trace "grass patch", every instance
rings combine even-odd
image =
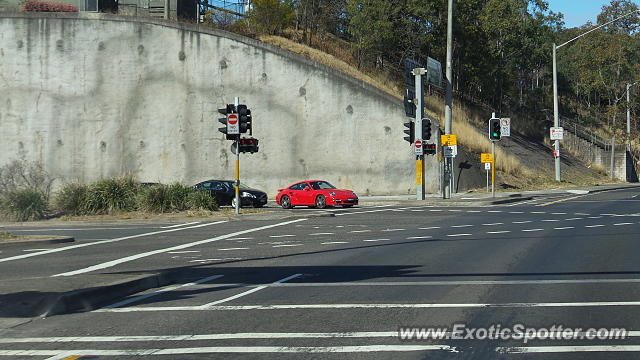
[[[15,239],[19,237],[15,235],[7,232],[0,232],[0,240],[6,240]]]

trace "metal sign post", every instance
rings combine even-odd
[[[495,197],[495,166],[491,166],[491,183],[492,197],[496,198]],[[495,150],[495,142],[492,142],[492,153],[493,165],[495,165],[495,157],[496,159]]]
[[[241,202],[239,194],[240,176],[240,169],[239,171],[240,163],[239,138],[240,138],[239,131],[239,126],[238,128],[238,134],[235,140],[236,148],[236,158],[235,181],[235,197],[236,201],[235,206],[235,213],[240,215],[240,204]],[[235,97],[235,104],[236,110],[240,103],[239,97]]]
[[[486,188],[487,194],[489,191],[489,170],[492,168],[491,163],[485,163],[486,177]]]
[[[422,80],[422,76],[427,74],[425,68],[414,68],[412,72],[414,76],[415,92],[416,99],[415,100],[416,109],[415,116],[415,139],[416,165],[416,200],[425,200],[424,170],[423,129],[424,96]]]

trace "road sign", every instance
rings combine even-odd
[[[454,158],[457,154],[457,145],[454,145],[450,146],[444,146],[443,149],[443,156],[446,158]]]
[[[491,169],[491,163],[489,162],[485,163],[484,166],[485,170],[487,170],[487,171]]]
[[[450,135],[441,135],[441,145],[444,146],[452,146],[457,145],[457,139],[456,135],[452,134]]]
[[[427,83],[439,88],[444,88],[444,84],[442,76],[442,67],[440,62],[432,58],[428,57],[427,62]]]
[[[492,163],[493,161],[493,157],[491,153],[482,153],[481,156],[481,162],[484,163]]]
[[[501,127],[501,136],[510,136],[510,118],[502,118],[500,119]]]
[[[423,144],[422,140],[418,139],[416,141],[415,139],[414,146],[415,154],[418,155],[424,155],[424,151]]]
[[[563,140],[563,128],[561,127],[551,127],[550,130],[550,139],[553,140]]]
[[[240,134],[240,128],[239,124],[238,115],[236,114],[228,114],[227,117],[227,134],[233,135],[237,135]]]

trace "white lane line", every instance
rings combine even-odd
[[[368,240],[363,240],[361,241],[368,242],[373,242],[386,241],[390,241],[390,239],[366,239]]]
[[[487,212],[491,213],[501,213],[504,211],[496,210],[491,210]]]
[[[167,229],[179,227],[191,225],[195,224],[199,224],[201,222],[191,222],[187,223],[179,224],[175,225],[167,226],[160,227],[160,228]]]
[[[325,232],[323,233],[312,233],[308,235],[312,236],[316,236],[329,235],[333,235],[336,233],[329,232]]]
[[[640,278],[611,278],[607,279],[562,279],[512,280],[462,280],[440,281],[406,281],[384,282],[342,282],[320,283],[313,282],[305,283],[302,282],[283,284],[277,286],[292,287],[330,287],[369,286],[451,286],[468,285],[472,286],[495,285],[501,286],[514,285],[540,285],[563,284],[636,284],[640,283]]]
[[[633,225],[633,223],[615,223],[617,224],[613,224],[613,226],[618,226],[629,225]]]
[[[583,213],[574,213],[574,215],[584,216],[588,216],[591,214]]]
[[[419,239],[428,239],[433,237],[431,236],[415,236],[411,237],[407,237],[406,239],[408,240]]]
[[[437,209],[431,209],[428,211],[433,212],[442,212],[445,210]]]
[[[216,250],[221,251],[228,251],[243,250],[247,250],[251,248],[241,247],[237,247],[235,248],[221,248]]]
[[[481,225],[485,226],[492,226],[503,225],[503,223],[488,223],[484,224]]]
[[[304,244],[284,244],[280,245],[275,245],[271,246],[274,248],[285,247],[294,247],[301,246]]]
[[[513,224],[524,224],[533,222],[534,221],[527,220],[525,221],[515,221],[511,223]]]
[[[524,214],[524,212],[520,211],[511,211],[508,213],[513,214]]]
[[[215,275],[207,277],[185,284],[177,285],[169,287],[150,293],[138,296],[131,298],[109,305],[104,308],[108,309],[122,307],[122,306],[158,295],[172,291],[182,288],[199,284],[207,282],[213,280],[218,279],[223,277],[225,275]]]
[[[562,212],[555,212],[550,214],[554,215],[565,215],[568,213]]]
[[[413,212],[423,212],[426,210],[415,209],[417,210],[410,210]]]
[[[426,230],[439,229],[442,227],[438,226],[433,226],[431,227],[427,227],[417,228],[421,230]]]
[[[204,262],[217,261],[221,261],[225,259],[217,258],[213,258],[211,259],[204,259],[192,260],[188,262],[191,263],[199,263]],[[235,259],[239,260],[242,258],[232,258]]]
[[[137,254],[102,263],[91,266],[73,271],[53,275],[54,277],[63,276],[70,276],[108,268],[124,263],[140,259],[146,257],[171,251],[184,249],[221,240],[223,240],[240,235],[281,226],[283,226],[307,220],[308,219],[304,218],[264,226],[240,231],[203,240],[193,242],[171,247]],[[177,229],[164,230],[167,231],[172,231],[183,230],[187,228],[181,228]],[[196,225],[193,227],[199,227],[202,225]]]
[[[603,217],[604,216],[589,216],[588,219],[599,219]]]
[[[599,214],[602,216],[615,216],[618,214],[607,213],[605,214]]]
[[[546,214],[546,212],[542,211],[535,211],[531,212],[531,214]]]
[[[198,228],[225,223],[228,221],[219,221],[217,222],[194,225],[194,226],[170,229],[134,235],[128,236],[97,242],[86,243],[51,249],[45,251],[26,254],[5,258],[1,258],[0,262],[12,261],[40,255],[44,255],[69,250],[96,245],[102,245],[108,243],[118,242],[130,239],[166,233]]]
[[[84,231],[107,230],[129,230],[150,229],[154,227],[146,226],[136,227],[132,226],[130,227],[107,227],[85,228],[59,228],[37,229],[12,229],[11,232],[37,232],[58,231]]]
[[[468,233],[462,233],[460,234],[451,234],[446,236],[449,237],[457,237],[468,236],[472,236],[472,234]]]
[[[584,227],[588,228],[604,227],[606,226],[606,225],[599,224],[597,225],[590,225]]]
[[[383,232],[388,232],[403,231],[407,229],[397,228],[396,228],[394,229],[385,229],[380,231]]]
[[[236,237],[234,238],[225,239],[231,241],[234,240],[250,240],[254,238],[252,237]]]
[[[379,309],[406,308],[427,309],[450,308],[538,308],[607,307],[625,307],[630,306],[635,307],[640,306],[640,301],[620,301],[616,302],[557,302],[535,303],[403,303],[380,303],[376,304],[366,303],[324,304],[280,304],[268,305],[206,306],[146,307],[132,307],[96,310],[99,312],[116,312],[120,313],[133,312],[185,311],[235,311],[258,310],[279,310],[302,309]]]
[[[452,209],[448,210],[448,212],[462,212],[462,210],[455,209]]]
[[[459,228],[472,227],[475,225],[455,225],[450,227],[454,228]]]
[[[555,219],[545,219],[540,221],[544,222],[558,222],[561,220]]]
[[[170,254],[175,254],[192,253],[198,253],[201,251],[197,250],[187,250],[185,251],[172,251],[167,253]]]
[[[506,231],[492,231],[486,233],[488,234],[498,234],[509,233],[512,231],[508,231],[504,230]]]
[[[347,244],[350,242],[342,241],[335,241],[331,242],[325,242],[321,243],[322,245],[339,244]]]
[[[543,346],[521,347],[497,347],[496,352],[511,354],[538,353],[566,353],[589,352],[640,352],[640,345],[596,345],[590,346],[586,345],[584,346]]]
[[[526,230],[522,230],[520,231],[526,232],[530,232],[543,231],[543,229],[524,229]]]
[[[574,218],[570,218],[563,220],[566,221],[571,221],[577,220],[581,220],[585,219],[581,217],[576,217]]]
[[[465,212],[469,213],[481,213],[481,211],[479,210],[469,210]]]
[[[352,230],[354,231],[350,231],[350,233],[360,233],[371,232],[371,230]]]
[[[284,235],[272,235],[268,237],[273,238],[281,238],[290,237],[294,237],[297,235],[290,234],[286,234]]]
[[[93,349],[89,351],[80,349],[72,350],[0,350],[0,356],[55,356],[45,360],[58,360],[76,356],[75,354],[84,353],[90,353],[94,356],[134,356],[167,355],[203,354],[224,353],[302,353],[306,354],[311,353],[364,353],[387,352],[404,352],[435,351],[458,352],[455,348],[447,345],[363,345],[361,346],[338,346],[316,347],[292,347],[270,346],[254,346],[250,347],[244,346],[197,347],[187,348],[138,349],[112,350],[99,350]]]
[[[22,251],[24,252],[28,252],[39,251],[44,251],[49,249],[26,249]]]
[[[553,229],[555,230],[560,230],[575,229],[575,227],[570,226],[568,227],[557,227]]]
[[[203,308],[210,306],[216,305],[240,298],[250,294],[264,289],[268,287],[263,285],[232,296],[199,306]],[[279,284],[296,278],[302,276],[299,272],[298,274],[294,274],[274,282],[272,284]]]

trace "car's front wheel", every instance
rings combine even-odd
[[[317,195],[315,202],[315,206],[320,209],[322,209],[326,208],[326,199],[323,195],[319,195],[318,197]]]
[[[280,202],[283,209],[291,209],[292,207],[290,199],[288,196],[284,195],[281,199]]]

